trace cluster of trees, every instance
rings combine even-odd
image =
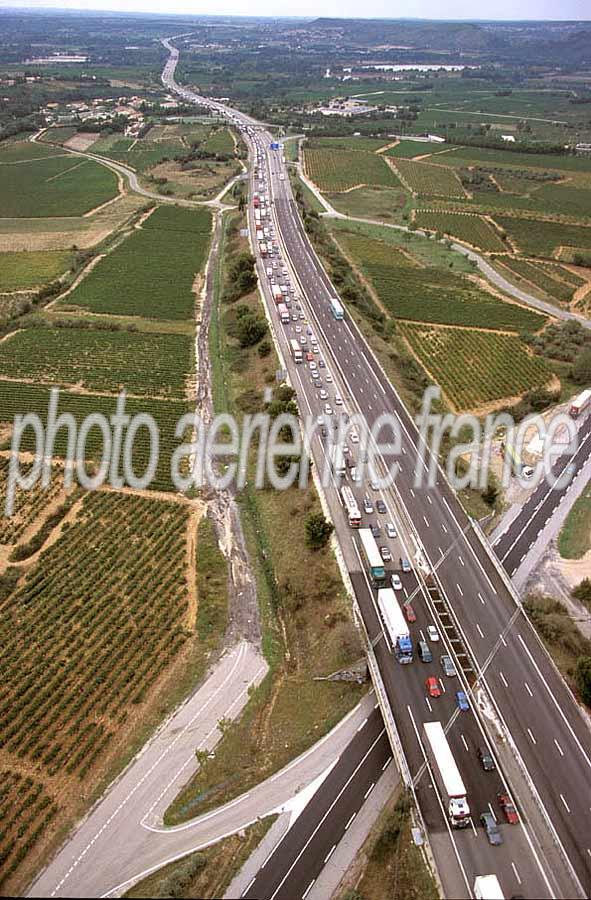
[[[578,382],[588,366],[586,359],[591,351],[591,333],[578,322],[571,321],[566,323],[548,325],[540,334],[521,333],[521,337],[536,353],[547,358],[573,363],[573,374]]]
[[[253,346],[260,342],[267,333],[268,329],[266,321],[263,317],[258,315],[245,305],[239,305],[236,310],[235,334],[242,348]]]
[[[255,269],[255,258],[250,252],[243,252],[233,258],[228,267],[227,272],[223,298],[224,302],[232,303],[251,292],[257,287],[257,277]]]

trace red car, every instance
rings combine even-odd
[[[426,679],[425,684],[428,694],[432,698],[438,698],[442,695],[441,687],[438,680],[435,676],[431,676]]]
[[[306,354],[306,360],[309,362],[314,360],[314,354],[312,351],[308,351]]]
[[[411,604],[407,602],[407,603],[403,604],[403,608],[406,618],[409,623],[414,623],[417,619],[416,614]]]
[[[504,815],[506,822],[513,825],[519,823],[519,815],[508,794],[498,794],[497,798]]]

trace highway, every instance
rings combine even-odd
[[[489,848],[481,828],[449,832],[447,838],[464,882],[462,894],[446,892],[450,896],[470,896],[473,876],[495,870],[506,892],[533,896],[588,896],[591,886],[591,837],[590,735],[576,704],[553,666],[520,607],[506,577],[479,533],[467,518],[440,471],[432,488],[417,488],[414,469],[422,467],[422,449],[417,429],[350,316],[336,321],[328,303],[336,293],[305,235],[279,152],[269,150],[270,134],[252,129],[252,142],[264,159],[265,173],[256,188],[268,192],[280,251],[331,372],[330,393],[337,385],[349,414],[362,409],[370,424],[383,411],[396,415],[402,427],[401,467],[395,488],[382,493],[389,521],[403,521],[412,536],[408,556],[416,562],[418,546],[437,579],[440,599],[438,603],[413,572],[402,576],[407,594],[419,592],[414,600],[418,620],[411,630],[415,639],[430,621],[436,623],[459,667],[466,671],[460,676],[474,703],[484,696],[493,701],[490,719],[500,727],[506,740],[495,743],[498,758],[503,757],[503,770],[517,761],[510,785],[518,784],[517,800],[524,808],[530,791],[545,816],[530,815],[526,828],[503,826],[506,841],[502,848]],[[358,556],[357,539],[348,527],[335,487],[326,491],[343,554],[398,727],[433,847],[447,826],[425,764],[420,726],[423,720],[440,718],[448,728],[448,737],[465,779],[476,825],[479,813],[495,803],[503,776],[480,771],[475,746],[487,743],[480,717],[457,712],[449,687],[434,712],[424,691],[424,671],[418,661],[402,672],[392,657],[375,604],[375,597]],[[287,341],[297,333],[293,322],[284,327],[279,321],[270,295],[264,260],[259,260],[259,275],[279,346],[283,351],[302,413],[318,414],[323,408],[308,365],[296,366],[289,360]],[[550,864],[547,854],[538,850],[547,844],[546,820],[561,851],[562,865]],[[325,450],[318,436],[313,441],[314,458],[321,461]],[[252,122],[234,111],[226,110],[233,120],[252,127]],[[174,86],[172,65],[168,85]],[[184,97],[192,93],[181,87]]]
[[[493,545],[494,550],[510,577],[517,570],[543,528],[562,502],[574,477],[583,467],[588,460],[591,449],[591,416],[587,416],[580,424],[578,430],[578,446],[573,455],[560,456],[553,467],[553,473],[557,480],[568,468],[571,478],[554,487],[543,479],[504,532],[496,536]]]

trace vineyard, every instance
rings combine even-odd
[[[186,574],[188,509],[183,505],[106,492],[88,493],[72,525],[42,554],[12,594],[2,601],[0,621],[2,678],[0,689],[0,740],[5,757],[18,761],[19,768],[33,765],[40,776],[82,779],[120,743],[130,712],[145,701],[150,690],[177,655],[194,629],[194,621],[189,621]],[[4,853],[11,835],[4,820],[0,849]]]
[[[73,260],[73,254],[68,251],[52,251],[24,252],[0,252],[0,291],[18,291],[38,287],[58,278],[68,270]]]
[[[591,227],[563,224],[559,222],[542,221],[542,220],[495,215],[495,220],[506,232],[522,253],[529,256],[538,256],[552,258],[561,246],[591,250]]]
[[[355,259],[365,265],[373,264],[382,266],[407,267],[415,267],[416,263],[398,248],[379,240],[375,240],[361,235],[346,232],[338,233],[338,240]]]
[[[507,249],[501,237],[485,219],[478,215],[418,209],[415,220],[417,227],[432,231],[439,231],[446,235],[476,247],[486,252],[503,252]]]
[[[540,387],[548,382],[552,374],[545,361],[538,357],[530,356],[516,336],[456,328],[433,328],[405,323],[400,326],[403,334],[419,359],[433,377],[456,410],[476,410],[485,405],[512,398],[533,388]]]
[[[547,295],[565,303],[570,302],[573,298],[575,288],[554,277],[551,271],[546,271],[537,264],[519,258],[503,257],[503,265],[513,272],[536,286]]]
[[[412,192],[420,196],[434,195],[449,198],[465,198],[466,194],[454,171],[450,168],[440,165],[434,165],[424,162],[417,162],[402,158],[397,158],[395,165],[403,180],[408,186]]]
[[[0,887],[13,874],[26,855],[30,852],[43,836],[58,812],[57,803],[45,792],[43,783],[8,768],[2,771],[0,777],[0,819],[2,823],[2,830],[0,834],[0,859],[2,863],[0,878]]]
[[[537,267],[551,274],[553,277],[564,281],[576,289],[587,283],[591,278],[591,271],[587,270],[580,270],[580,273],[556,263],[541,261],[536,261]]]
[[[6,156],[0,156],[0,217],[25,217],[38,218],[56,216],[79,216],[117,195],[117,178],[113,172],[96,163],[67,154],[12,164],[6,160]],[[39,150],[36,156],[42,156],[45,149],[32,146],[33,150]]]
[[[81,387],[89,391],[117,393],[123,389],[130,394],[160,398],[165,397],[182,398],[185,394],[185,384],[190,370],[192,354],[192,338],[187,335],[161,334],[121,331],[97,330],[90,328],[41,327],[21,330],[0,344],[0,378],[31,379],[37,383]]]
[[[135,400],[131,398],[126,401],[126,412],[131,416],[141,413],[147,413],[153,417],[159,430],[160,451],[158,455],[158,464],[151,487],[156,490],[171,490],[173,486],[170,472],[172,452],[182,441],[174,436],[177,420],[189,410],[184,403],[172,400]],[[11,424],[16,414],[37,413],[45,427],[49,400],[49,388],[21,382],[0,381],[0,421]],[[78,426],[89,415],[95,413],[102,414],[108,419],[116,413],[116,398],[88,394],[70,393],[62,391],[59,396],[58,415],[63,412],[72,414]],[[136,434],[133,446],[133,468],[138,477],[142,475],[149,461],[150,445],[147,429],[141,427]],[[87,435],[85,459],[89,462],[102,458],[103,448],[102,434],[98,428],[92,428]],[[61,428],[57,434],[54,453],[58,457],[64,457],[67,450],[67,429]],[[35,451],[34,434],[30,428],[25,431],[21,443],[21,450]],[[8,438],[1,449],[11,444]]]
[[[451,325],[459,325],[513,331],[537,331],[545,322],[544,317],[523,306],[503,301],[481,289],[465,277],[434,266],[414,267],[400,251],[382,242],[361,236],[345,233],[338,236],[371,283],[385,308],[396,318]]]
[[[353,150],[313,149],[305,147],[304,152],[305,169],[308,175],[321,191],[334,192],[342,192],[361,184],[375,186],[400,187],[400,182],[383,158],[370,152]]]
[[[211,215],[208,210],[193,211],[174,207],[160,207],[144,223],[141,230],[136,230],[113,251],[102,259],[59,305],[68,308],[74,306],[90,310],[96,313],[138,316],[167,320],[187,320],[192,318],[195,300],[192,288],[196,272],[202,268],[209,248],[211,225]]]
[[[53,477],[50,485],[45,490],[38,484],[27,490],[18,488],[15,493],[13,514],[10,518],[2,514],[0,521],[0,545],[11,545],[19,541],[26,529],[36,521],[46,507],[52,503],[60,493],[62,489],[62,483],[61,476],[54,467]],[[3,514],[6,498],[9,463],[7,458],[0,456],[0,507]],[[21,461],[21,470],[25,476],[33,464],[27,465]]]

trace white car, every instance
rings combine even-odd
[[[320,375],[318,371],[312,371],[311,376],[312,374],[312,379],[317,380],[318,380],[318,383],[322,383],[320,381]]]
[[[396,528],[394,527],[393,523],[389,522],[385,525],[386,532],[388,537],[392,539],[396,538],[397,534]]]
[[[391,575],[391,585],[394,590],[398,591],[402,590],[402,583],[400,578],[398,574],[395,573]]]
[[[329,396],[328,392],[324,389],[322,389],[319,395],[320,399],[325,400],[327,400]]]
[[[378,491],[381,489],[376,481],[371,481],[370,484],[371,489],[374,491]]]
[[[301,334],[302,330],[301,326],[300,325],[296,325],[295,327],[295,331],[297,334]]]
[[[300,343],[303,347],[304,346],[307,344],[307,340],[306,336],[302,334],[300,337]]]
[[[319,354],[320,352],[318,345],[313,345],[312,349],[315,354]]]
[[[436,628],[433,624],[427,625],[427,632],[429,639],[433,642],[438,642],[440,638],[439,639],[439,634]]]
[[[359,435],[357,431],[353,430],[350,433],[350,438],[353,444],[354,443],[359,443]]]
[[[317,369],[317,365],[315,361],[310,361],[309,366],[310,370],[313,371]]]
[[[341,406],[343,405],[343,401],[339,394],[335,395],[335,404],[339,406]]]
[[[330,404],[326,403],[324,407],[324,413],[327,415],[333,415],[333,410]]]
[[[330,372],[327,372],[325,376],[325,379],[327,383],[332,383],[333,381],[332,374],[331,376]]]

